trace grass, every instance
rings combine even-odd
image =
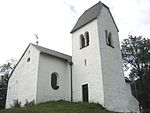
[[[83,103],[77,102],[75,103],[60,101],[56,102],[49,102],[41,104],[25,107],[19,108],[13,108],[4,110],[0,110],[0,113],[113,113],[115,112],[111,112],[106,110],[98,104],[90,103]]]

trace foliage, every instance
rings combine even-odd
[[[142,79],[143,83],[142,81],[142,86],[141,88],[141,84],[139,79],[132,83],[131,86],[132,92],[135,97],[140,101],[143,108],[145,109],[149,108],[150,110],[150,86],[149,88],[150,84],[149,86],[150,82],[150,75],[148,74],[142,77]],[[149,72],[150,74],[150,71]]]
[[[6,96],[7,94],[7,89],[8,79],[9,79],[8,75],[4,75],[6,76],[1,76],[0,83],[0,103],[1,109],[5,107]]]
[[[131,86],[133,95],[139,100],[140,106],[147,109],[148,107],[150,108],[150,73],[150,39],[141,37],[142,36],[137,37],[129,36],[129,38],[128,39],[124,39],[121,46],[122,47],[121,51],[122,51],[123,62],[125,69],[126,70],[130,70],[130,71],[129,75],[130,79],[134,81]]]
[[[137,78],[141,76],[144,76],[150,69],[150,39],[141,37],[142,36],[137,37],[129,36],[129,38],[128,39],[124,39],[121,46],[122,49],[121,50],[122,52],[123,62],[125,69],[126,70],[130,69],[130,73],[129,75],[131,79],[133,79]]]
[[[13,70],[16,63],[16,59],[11,58],[13,59],[8,60],[6,64],[4,64],[1,66],[0,67],[0,109],[6,108],[5,107],[6,97],[7,93],[7,89],[8,81],[10,77],[10,75]]]
[[[27,106],[25,107],[35,105],[35,100],[33,100],[29,102],[28,101],[26,98],[26,102],[24,106]]]
[[[101,105],[92,103],[82,103],[78,102],[74,103],[73,102],[57,101],[59,102],[52,101],[54,102],[49,102],[41,104],[31,106],[20,108],[15,108],[3,110],[0,110],[0,113],[115,113],[113,112],[108,111],[101,107]]]
[[[21,100],[20,102],[17,98],[16,100],[12,100],[14,101],[13,104],[12,106],[11,104],[11,108],[17,107],[17,108],[21,107]]]

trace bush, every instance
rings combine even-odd
[[[11,104],[11,108],[17,107],[17,108],[21,107],[21,100],[20,102],[17,98],[16,100],[12,100],[14,101],[13,104],[12,106]]]
[[[24,106],[26,107],[29,106],[35,105],[35,100],[33,99],[32,101],[28,102],[27,98],[26,101],[26,102]]]

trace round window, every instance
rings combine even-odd
[[[30,60],[30,56],[27,60],[28,63]]]

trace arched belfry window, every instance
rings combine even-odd
[[[54,72],[51,74],[51,85],[53,89],[57,90],[59,88],[58,83],[58,77],[59,77],[58,73]]]
[[[83,36],[83,34],[80,35],[80,49],[81,49],[88,46],[89,44],[89,32],[86,31]]]
[[[80,38],[80,49],[84,48],[85,46],[85,40],[83,35],[81,33]]]
[[[89,32],[86,31],[84,35],[85,36],[85,40],[86,44],[85,46],[88,46],[89,44]]]
[[[112,47],[113,48],[114,48],[112,38],[112,33],[107,31],[106,29],[105,31],[106,43],[107,45]]]

